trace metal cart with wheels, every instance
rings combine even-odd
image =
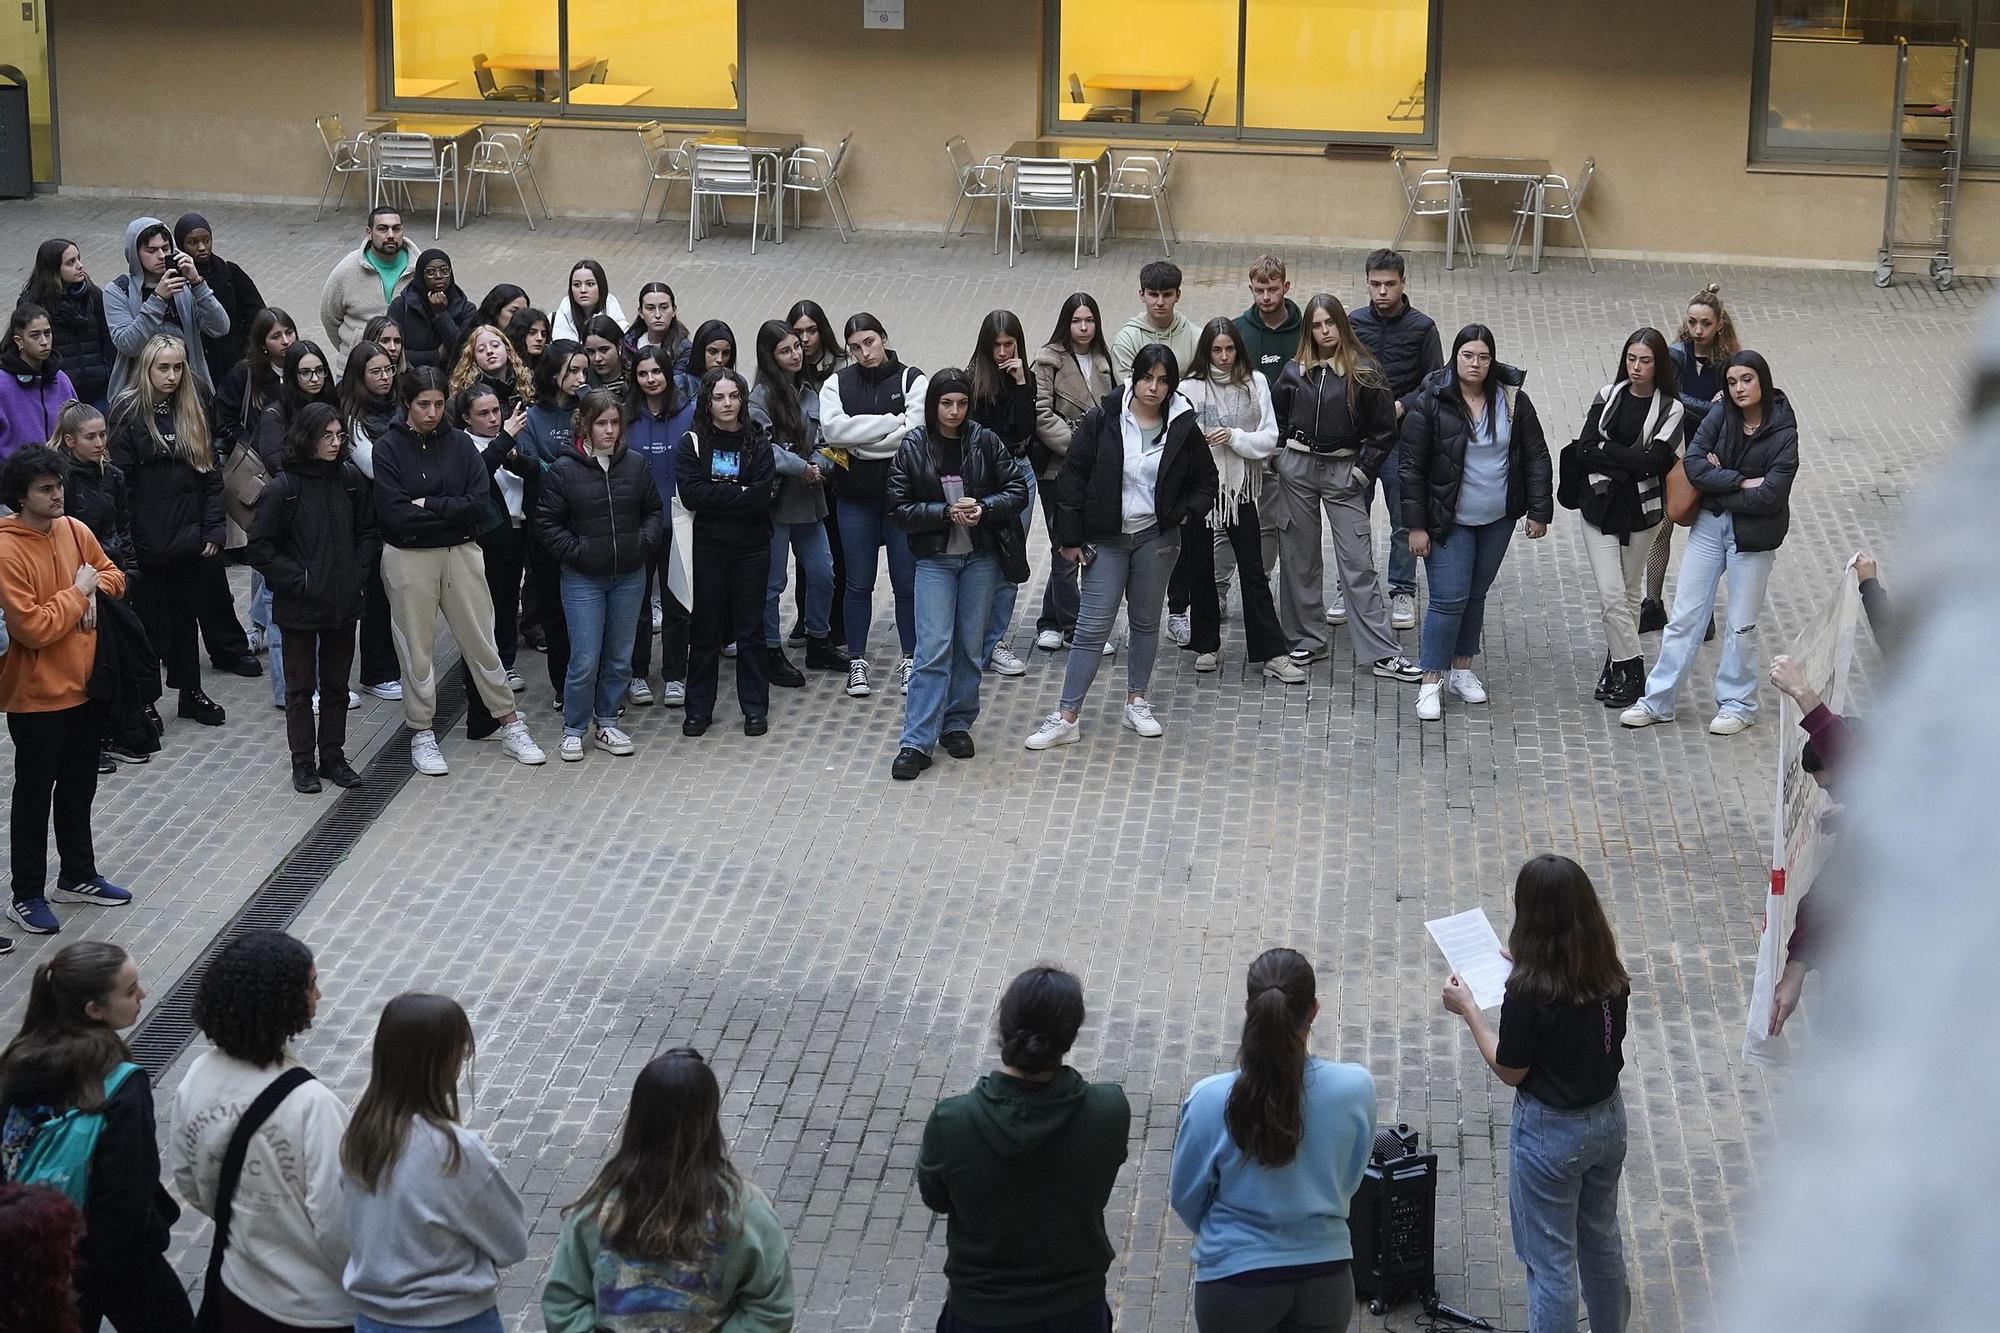
[[[1894,93],[1889,141],[1883,237],[1874,274],[1875,286],[1885,288],[1893,283],[1897,260],[1926,260],[1931,279],[1940,291],[1949,290],[1955,279],[1953,251],[1961,172],[1969,126],[1970,52],[1965,40],[1936,45],[1951,52],[1951,97],[1946,102],[1912,102],[1908,99],[1912,43],[1899,37],[1896,43]],[[1905,178],[1912,183],[1926,182],[1937,191],[1929,216],[1930,234],[1917,240],[1900,238],[1899,197]]]

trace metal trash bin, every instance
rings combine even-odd
[[[19,68],[0,64],[0,78],[12,80],[12,84],[0,83],[0,198],[17,199],[30,197],[33,192],[32,143],[30,120],[28,78]]]

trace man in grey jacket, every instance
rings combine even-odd
[[[415,267],[416,248],[404,237],[401,213],[395,207],[379,206],[371,210],[367,220],[368,234],[360,250],[342,257],[329,274],[323,288],[320,310],[321,323],[336,365],[340,365],[351,348],[361,341],[362,332],[369,320],[386,313],[391,302],[411,281]]]
[[[184,342],[188,367],[204,392],[213,393],[213,379],[204,354],[203,336],[219,337],[230,330],[229,315],[200,274],[192,257],[176,250],[170,229],[157,218],[139,217],[127,225],[124,244],[128,271],[103,288],[105,318],[116,353],[106,393],[114,399],[129,383],[141,349],[158,333],[174,334]]]

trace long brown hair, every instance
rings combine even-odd
[[[720,1096],[717,1079],[698,1051],[678,1047],[651,1060],[637,1076],[618,1148],[601,1168],[584,1194],[565,1211],[595,1210],[605,1246],[625,1258],[659,1263],[691,1260],[706,1251],[716,1239],[740,1226],[741,1177],[728,1159],[719,1116]]]
[[[1230,339],[1236,352],[1228,377],[1228,382],[1233,385],[1246,384],[1253,372],[1244,343],[1232,320],[1224,315],[1209,320],[1201,330],[1193,355],[1185,372],[1185,379],[1205,382],[1209,380],[1213,370],[1212,361],[1213,347],[1217,338],[1226,337]]]
[[[412,991],[393,998],[383,1009],[374,1036],[370,1078],[340,1144],[340,1162],[346,1173],[372,1194],[404,1152],[412,1118],[420,1118],[445,1134],[448,1141],[446,1174],[456,1172],[462,1160],[457,1137],[452,1131],[461,1117],[456,1083],[461,1069],[474,1053],[473,1031],[463,1009],[449,997]]]
[[[1350,386],[1349,395],[1351,405],[1353,385],[1386,389],[1387,381],[1374,357],[1356,336],[1344,306],[1336,296],[1320,292],[1309,299],[1301,315],[1300,339],[1295,358],[1302,370],[1307,370],[1318,364],[1329,362]],[[1322,355],[1311,330],[1314,313],[1323,310],[1331,315],[1339,335],[1339,345],[1331,356]]]
[[[1250,965],[1246,980],[1245,1016],[1237,1062],[1239,1071],[1225,1106],[1224,1120],[1231,1138],[1248,1159],[1268,1167],[1281,1167],[1293,1161],[1304,1132],[1304,1082],[1307,1060],[1306,1032],[1316,1001],[1316,977],[1310,963],[1298,952],[1283,947],[1267,950]]]
[[[1710,283],[1686,302],[1689,308],[1700,304],[1712,312],[1717,322],[1712,346],[1711,359],[1718,363],[1724,362],[1742,349],[1740,338],[1730,313],[1724,305],[1719,284]],[[1692,349],[1695,345],[1695,340],[1684,315],[1677,337]]]
[[[94,1109],[102,1103],[102,1079],[129,1054],[118,1033],[88,1013],[88,1006],[110,996],[130,956],[121,946],[103,941],[82,941],[65,947],[46,962],[37,964],[32,975],[25,1015],[19,1032],[0,1053],[0,1102],[14,1101],[15,1089],[53,1107]]]
[[[993,357],[994,348],[1001,336],[1010,337],[1015,341],[1016,355],[1025,365],[1031,356],[1019,318],[1011,310],[997,309],[988,313],[981,322],[973,353],[967,364],[967,373],[972,389],[971,399],[974,406],[998,403],[1013,387],[1012,380],[1001,373]]]
[[[1506,987],[1514,993],[1556,1004],[1585,1004],[1625,993],[1630,979],[1618,956],[1616,940],[1588,874],[1572,859],[1546,853],[1527,860],[1518,873],[1514,891],[1514,916],[1508,943],[1514,966]]]

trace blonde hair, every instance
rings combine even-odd
[[[1265,253],[1252,261],[1248,274],[1249,280],[1253,282],[1286,282],[1287,276],[1285,261],[1280,257]]]
[[[1718,325],[1714,335],[1712,358],[1718,362],[1725,361],[1743,349],[1731,315],[1724,305],[1719,284],[1710,283],[1686,303],[1688,307],[1700,305],[1712,310]],[[1676,339],[1694,346],[1695,340],[1684,314]]]
[[[91,420],[104,420],[104,414],[92,404],[71,398],[61,409],[48,442],[49,447],[68,450],[65,438],[78,435]]]
[[[191,366],[186,367],[179,385],[170,400],[163,400],[153,387],[152,371],[160,357],[171,351],[181,353],[185,363],[186,349],[182,338],[166,333],[154,335],[139,352],[132,380],[120,402],[130,400],[154,442],[198,473],[213,471],[215,464],[208,423],[195,384]],[[162,401],[171,401],[175,422],[175,443],[170,447],[158,431],[155,412]]]
[[[1350,403],[1353,386],[1387,388],[1387,381],[1374,357],[1357,339],[1343,304],[1333,294],[1321,293],[1310,298],[1302,312],[1300,338],[1295,358],[1303,371],[1328,362],[1350,384]],[[1313,315],[1322,309],[1328,312],[1334,320],[1339,336],[1339,344],[1330,355],[1322,354],[1312,331]]]
[[[532,405],[534,400],[533,378],[505,333],[491,324],[482,324],[475,327],[466,338],[456,362],[450,373],[448,398],[452,399],[482,376],[474,358],[474,344],[480,333],[489,333],[497,339],[505,351],[509,370],[512,376],[516,394],[527,404]]]

